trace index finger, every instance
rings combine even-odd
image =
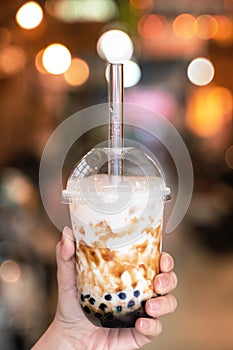
[[[174,268],[174,261],[171,255],[165,252],[163,252],[161,253],[160,262],[160,271],[163,272],[171,272]]]

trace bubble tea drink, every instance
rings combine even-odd
[[[169,196],[170,191],[166,186],[160,170],[150,158],[138,149],[130,147],[131,148],[113,149],[107,148],[93,149],[79,162],[68,180],[67,187],[63,192],[63,200],[69,204],[71,220],[76,242],[76,257],[78,296],[80,304],[87,318],[97,326],[108,327],[134,327],[136,319],[140,317],[150,317],[146,314],[145,307],[146,300],[156,296],[153,287],[153,279],[159,271],[159,264],[161,248],[164,200]],[[124,170],[121,176],[109,174],[108,168],[109,162],[114,161],[116,157],[124,163]]]

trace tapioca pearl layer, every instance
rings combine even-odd
[[[110,312],[119,316],[135,310],[143,306],[144,299],[140,299],[142,294],[145,299],[145,295],[143,295],[143,291],[139,291],[138,289],[131,291],[121,291],[116,294],[109,294],[111,293],[106,294],[97,302],[95,298],[90,294],[80,294],[80,303],[86,313],[91,313],[95,314],[98,319],[101,315],[105,315]],[[148,296],[147,295],[147,299],[151,297],[156,295]]]
[[[134,310],[130,310],[126,313],[122,313],[121,310],[122,312],[121,306],[116,307],[116,311],[96,312],[94,313],[91,309],[86,306],[83,307],[83,310],[86,316],[94,325],[99,327],[116,328],[128,328],[135,327],[135,323],[137,319],[141,317],[145,318],[152,318],[151,316],[147,314],[145,308],[146,300],[143,300],[139,306]]]

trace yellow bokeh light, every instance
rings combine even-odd
[[[191,130],[197,135],[201,137],[212,137],[216,135],[221,132],[225,124],[229,122],[229,115],[232,111],[232,95],[231,91],[226,88],[217,86],[213,87],[208,86],[199,88],[190,98],[188,104],[186,119],[186,123],[190,130]]]
[[[231,145],[227,150],[225,154],[225,161],[229,168],[233,169],[233,145]]]
[[[184,39],[190,39],[194,37],[195,36],[195,32],[194,28],[195,22],[196,21],[195,17],[189,14],[184,13],[176,17],[173,22],[173,29],[176,36],[181,38]]]
[[[187,75],[190,81],[194,84],[198,86],[203,86],[209,84],[212,80],[214,76],[214,71],[215,73],[214,67],[210,60],[207,59],[202,57],[200,57],[191,61],[191,62],[188,67],[187,71]]]
[[[33,1],[29,1],[20,7],[16,14],[16,20],[19,26],[25,29],[32,29],[38,26],[41,22],[43,18],[43,11],[41,7],[38,3]]]
[[[61,74],[68,70],[70,66],[71,62],[71,56],[70,52],[64,45],[56,43],[49,45],[44,51],[42,55],[42,62],[45,69],[50,73],[56,75]]]
[[[212,39],[213,38],[217,35],[218,31],[218,23],[216,19],[213,16],[209,15],[201,15],[196,19],[195,26],[195,32],[197,36],[198,37],[204,40]]]
[[[64,73],[64,77],[67,83],[72,86],[78,86],[82,85],[86,82],[89,77],[90,72],[88,64],[83,60],[79,58],[73,58],[71,62],[71,64],[68,70]]]
[[[21,275],[21,269],[19,265],[16,261],[9,259],[3,262],[0,267],[0,276],[4,282],[9,283],[14,283],[18,281]]]
[[[67,22],[88,22],[86,21],[104,22],[108,21],[114,18],[118,13],[118,8],[116,2],[113,0],[48,0],[45,4],[46,11],[51,15],[62,21]]]

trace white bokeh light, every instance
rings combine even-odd
[[[124,79],[124,86],[125,88],[134,86],[140,81],[142,73],[141,74],[141,70],[139,66],[136,62],[132,61],[128,60],[130,61],[124,61],[124,68],[123,72],[124,76],[123,81]],[[109,81],[109,66],[107,66],[105,74],[106,80]]]
[[[30,1],[21,6],[19,10],[17,11],[16,16],[16,20],[20,27],[24,28],[25,29],[32,29],[38,26],[41,22],[43,18],[43,11],[41,7],[37,2],[31,1]]]
[[[120,30],[109,30],[101,35],[97,43],[97,51],[99,55],[102,59],[106,60],[112,63],[121,63],[126,60],[128,60],[132,57],[134,48],[132,41],[128,35],[124,32]]]
[[[187,71],[187,75],[190,81],[194,84],[198,86],[204,86],[210,83],[212,80],[214,76],[215,70],[213,65],[211,61],[207,59],[202,57],[195,58],[197,59],[192,60],[188,67]]]
[[[71,55],[69,50],[63,45],[56,43],[48,46],[44,51],[42,56],[42,60],[44,68],[50,73],[56,75],[61,74],[68,70],[71,64]]]

